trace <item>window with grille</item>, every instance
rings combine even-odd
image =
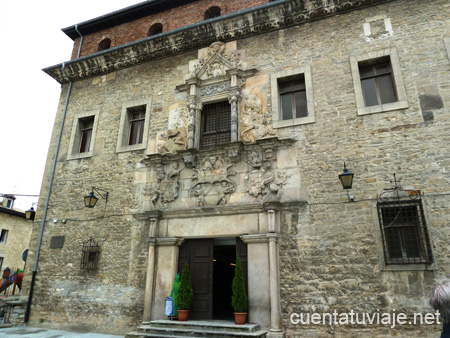
[[[281,102],[282,120],[289,120],[295,118],[302,118],[308,116],[306,94],[306,89],[305,82],[303,74],[302,75],[298,75],[281,79],[278,80],[279,92]]]
[[[91,270],[98,269],[99,260],[101,248],[98,244],[94,239],[90,238],[90,239],[83,243],[81,263],[80,269]]]
[[[377,206],[379,219],[382,236],[384,255],[386,264],[428,264],[432,263],[432,256],[430,242],[426,224],[421,200],[415,200],[412,201],[377,202]]]
[[[204,105],[202,112],[201,129],[200,148],[203,149],[213,148],[231,141],[231,105],[227,102],[220,102],[212,104]]]
[[[91,118],[84,119],[80,121],[80,144],[79,153],[82,153],[89,152],[92,136],[93,127],[94,121],[94,117],[89,117]]]
[[[364,62],[359,64],[359,70],[365,106],[372,106],[396,102],[397,100],[393,78],[392,69],[389,57],[373,62]]]
[[[129,114],[130,114],[129,139],[128,145],[140,144],[143,142],[143,138],[145,121],[145,107],[141,107],[137,109],[130,109]]]

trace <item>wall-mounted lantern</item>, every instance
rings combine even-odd
[[[339,175],[339,179],[342,185],[343,189],[347,190],[347,193],[350,201],[354,201],[354,196],[349,194],[348,189],[351,189],[352,187],[353,180],[354,174],[347,169],[344,161],[344,169],[342,173],[340,174]]]
[[[85,207],[92,208],[94,208],[98,200],[98,199],[94,194],[94,190],[104,199],[106,200],[105,205],[105,207],[108,200],[108,195],[110,194],[106,191],[98,188],[92,187],[92,191],[87,195],[84,198]]]

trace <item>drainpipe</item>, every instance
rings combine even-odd
[[[78,24],[77,23],[74,27],[76,31],[80,36],[81,37],[79,46],[77,56],[77,60],[80,56],[81,50],[83,42],[84,36],[79,32],[78,28]],[[69,80],[70,82],[70,79]]]
[[[40,230],[38,241],[38,245],[36,251],[36,255],[32,275],[32,277],[26,311],[24,321],[26,324],[29,320],[32,300],[35,281],[37,273],[38,263],[40,251],[47,214],[53,181],[54,177],[58,154],[62,137],[62,133],[66,115],[72,88],[72,82],[70,78],[67,74],[65,70],[65,64],[63,61],[62,66],[62,71],[65,76],[69,80],[69,85],[68,89],[62,118],[54,156],[47,194],[41,225]],[[76,24],[75,28],[81,37],[80,43],[78,51],[77,58],[79,57],[83,40],[83,36],[81,34],[78,30]]]

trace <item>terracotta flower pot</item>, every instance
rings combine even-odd
[[[238,313],[236,312],[234,313],[235,317],[235,324],[237,325],[241,325],[245,324],[246,318],[247,313]]]
[[[189,310],[178,310],[178,320],[181,321],[187,321],[188,317]]]

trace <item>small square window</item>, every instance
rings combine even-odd
[[[289,69],[273,74],[271,78],[272,100],[272,113],[273,127],[277,128],[295,125],[311,123],[315,122],[314,107],[311,73],[310,66],[302,68],[295,68]]]
[[[6,243],[7,238],[8,234],[8,230],[4,229],[2,229],[0,235],[0,243]]]
[[[91,238],[83,243],[81,263],[80,268],[82,269],[89,270],[93,270],[98,269],[99,266],[100,250],[101,249],[97,242],[93,239]]]
[[[84,158],[89,157],[93,155],[93,151],[98,121],[98,117],[99,111],[95,111],[93,112],[81,113],[76,115],[74,119],[68,153],[68,160]]]
[[[147,145],[149,126],[151,102],[150,100],[140,100],[125,103],[122,108],[118,139],[116,151],[119,152],[147,149]]]
[[[358,115],[362,115],[407,108],[408,104],[406,98],[406,94],[401,73],[399,61],[396,48],[388,48],[383,50],[372,52],[354,57],[350,57],[350,63],[352,71],[356,101]]]
[[[417,201],[378,202],[377,206],[381,231],[382,233],[383,247],[386,264],[432,264],[432,256],[430,242],[426,224],[421,200]]]

